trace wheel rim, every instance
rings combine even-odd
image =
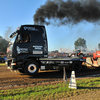
[[[28,67],[28,72],[33,73],[35,72],[37,68],[35,64],[30,64]]]

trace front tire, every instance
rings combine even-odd
[[[28,61],[25,65],[25,70],[24,68],[25,73],[29,75],[34,76],[38,74],[39,66],[37,62],[35,61]]]

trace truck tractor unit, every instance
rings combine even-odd
[[[31,75],[33,76],[37,74],[39,69],[42,70],[50,70],[50,69],[54,70],[58,69],[59,70],[63,69],[63,67],[70,68],[76,70],[77,72],[81,70],[82,68],[82,64],[85,60],[86,59],[74,58],[66,58],[62,59],[64,58],[57,59],[59,58],[52,59],[54,58],[48,58],[48,45],[46,31],[45,26],[37,25],[20,25],[22,26],[15,31],[15,32],[10,35],[11,40],[7,48],[7,56],[6,65],[7,65],[9,69],[13,70],[17,70],[22,73],[27,73],[25,74]]]

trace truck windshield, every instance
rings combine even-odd
[[[11,39],[8,45],[7,49],[7,53],[11,53],[12,51],[13,44],[17,36],[17,34],[12,38]]]

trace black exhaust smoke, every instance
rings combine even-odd
[[[47,2],[39,8],[37,10],[35,15],[34,16],[34,24],[51,24],[50,21],[52,19],[56,19],[54,20],[59,21],[60,25],[65,25],[69,23],[74,24],[78,24],[76,23],[86,20],[84,21],[92,22],[96,22],[100,20],[100,1],[98,0],[69,0],[65,1],[61,0],[47,0]]]

